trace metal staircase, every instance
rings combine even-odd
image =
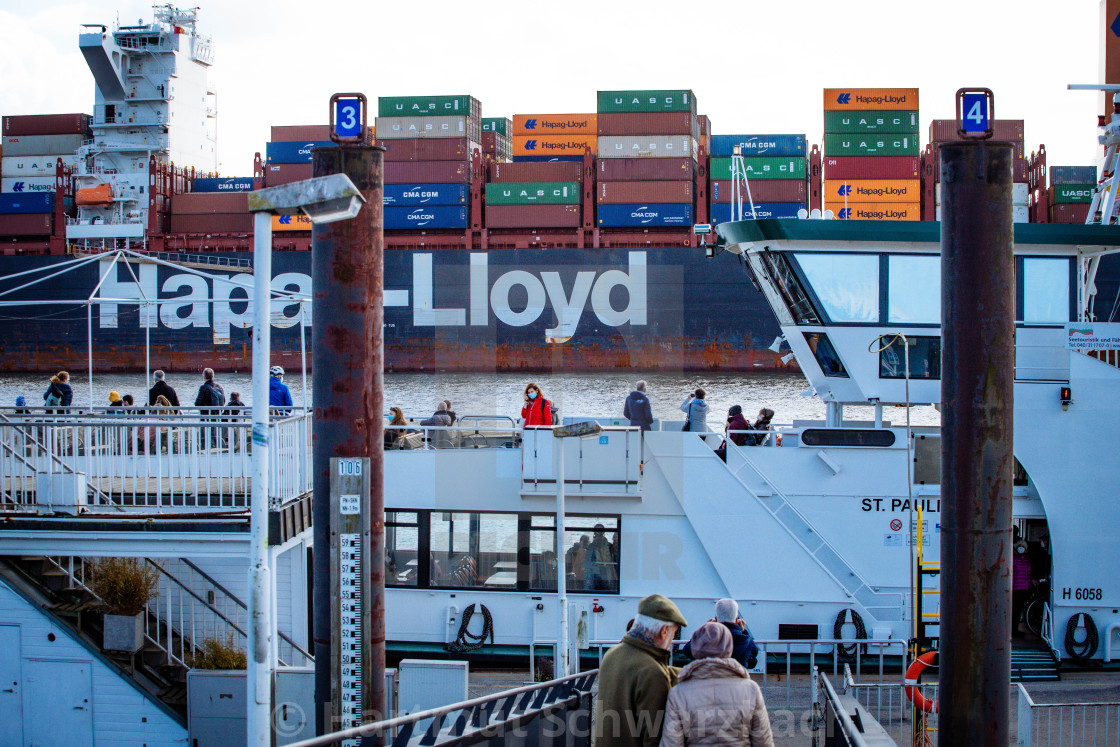
[[[1056,681],[1060,680],[1059,665],[1054,659],[1045,642],[1037,641],[1024,641],[1016,640],[1012,642],[1011,659],[1011,682],[1033,682]]]

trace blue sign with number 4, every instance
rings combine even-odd
[[[335,110],[335,133],[340,137],[353,138],[362,135],[361,114],[361,101],[356,98],[341,98],[336,101]]]
[[[974,133],[983,133],[989,129],[989,104],[987,95],[980,93],[963,94],[962,101],[962,126],[965,132]]]

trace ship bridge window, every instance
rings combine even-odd
[[[1071,261],[1066,258],[1039,258],[1023,257],[1019,275],[1022,279],[1019,291],[1021,307],[1021,320],[1026,323],[1044,323],[1063,324],[1071,320]]]
[[[879,319],[879,255],[808,253],[795,253],[796,260],[829,319],[837,323],[877,323]]]
[[[829,377],[848,378],[848,374],[834,346],[825,333],[811,333],[806,335],[806,341],[814,355],[824,374]]]
[[[894,324],[940,324],[941,271],[939,257],[916,255],[890,255],[888,261],[887,322]]]
[[[941,338],[936,336],[908,336],[909,348],[909,379],[940,379],[941,367]],[[906,362],[905,353],[900,340],[880,351],[879,376],[882,379],[901,379],[906,377]]]
[[[793,318],[795,323],[801,325],[816,325],[821,323],[820,316],[786,257],[778,252],[767,251],[762,253],[762,259],[767,273]]]

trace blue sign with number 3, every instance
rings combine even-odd
[[[965,132],[974,133],[983,133],[989,129],[989,108],[988,97],[982,93],[963,94],[962,101],[962,126]]]
[[[335,111],[335,132],[340,137],[352,138],[361,136],[361,100],[354,98],[344,98],[336,100]]]

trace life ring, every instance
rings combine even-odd
[[[927,666],[938,667],[938,651],[930,651],[918,656],[905,673],[904,683],[911,686],[905,688],[905,694],[915,707],[927,713],[938,713],[939,706],[938,701],[928,699],[923,696],[918,687],[913,686],[919,684],[918,679]]]

